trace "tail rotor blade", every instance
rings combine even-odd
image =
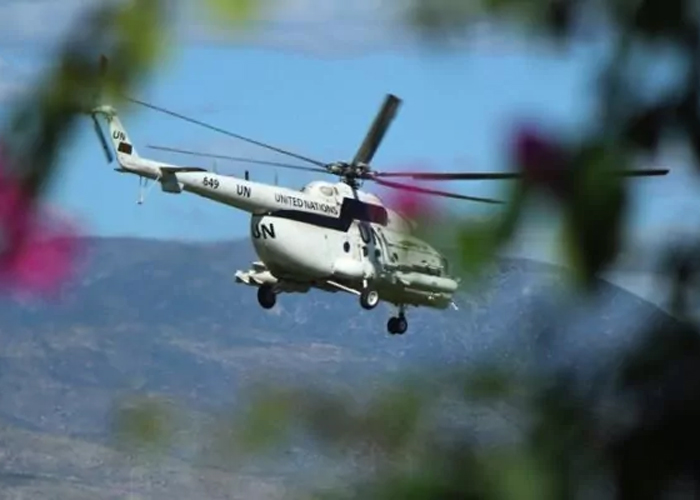
[[[94,114],[91,115],[95,131],[99,139],[106,157],[108,163],[112,163],[114,160],[114,156],[112,151],[109,146],[109,145],[97,118]]]
[[[370,128],[354,158],[353,164],[369,164],[373,158],[399,108],[402,100],[392,94],[388,94],[385,99],[383,104],[375,118]]]

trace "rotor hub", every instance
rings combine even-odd
[[[329,164],[326,168],[329,172],[342,178],[346,183],[353,184],[359,179],[364,179],[369,177],[370,173],[370,166],[363,163],[359,163],[355,164],[347,162],[340,161]]]

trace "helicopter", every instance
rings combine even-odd
[[[274,308],[278,295],[285,293],[307,293],[311,288],[333,293],[344,292],[358,297],[361,308],[371,311],[382,301],[396,307],[396,314],[389,318],[386,327],[390,335],[402,335],[408,330],[407,307],[457,308],[453,298],[459,287],[459,279],[452,275],[448,259],[433,246],[415,235],[415,222],[401,213],[386,206],[378,196],[360,189],[362,181],[370,181],[394,189],[411,191],[434,196],[494,204],[503,203],[496,199],[470,196],[420,187],[393,181],[388,178],[409,178],[425,180],[474,180],[515,179],[521,176],[514,172],[475,173],[383,172],[374,170],[370,164],[402,102],[397,96],[388,93],[352,161],[323,162],[239,135],[141,100],[127,97],[132,102],[305,162],[310,166],[203,153],[165,146],[149,145],[149,149],[328,174],[338,177],[336,182],[317,180],[308,183],[299,190],[250,180],[248,171],[242,179],[203,168],[170,164],[139,155],[113,106],[99,103],[88,110],[108,163],[117,162],[116,172],[139,176],[139,204],[144,202],[144,191],[149,179],[159,184],[163,192],[174,194],[185,192],[250,213],[250,235],[258,260],[246,271],[238,270],[235,274],[236,282],[256,288],[259,305],[265,309]],[[622,175],[644,176],[668,174],[666,169],[623,170]],[[102,118],[107,125],[111,147],[98,118]]]

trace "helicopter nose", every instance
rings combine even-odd
[[[323,250],[325,246],[325,235],[320,228],[308,224],[279,217],[267,216],[251,216],[251,236],[255,250],[261,260],[271,269],[279,269],[311,278],[325,277],[330,274],[328,267],[328,259],[324,259]]]

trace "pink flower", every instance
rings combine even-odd
[[[568,162],[564,151],[554,140],[546,136],[535,127],[530,125],[523,125],[516,130],[513,151],[514,160],[524,175],[524,182],[548,190],[556,196],[564,196],[568,188]]]
[[[0,156],[0,283],[12,290],[33,293],[53,293],[71,276],[75,259],[79,250],[77,232],[70,224],[41,210],[36,201],[24,188],[21,183],[9,176]]]
[[[401,180],[400,184],[404,186],[402,189],[391,188],[387,197],[388,205],[402,215],[408,218],[419,222],[431,219],[436,215],[437,209],[434,196],[421,192],[421,189],[436,189],[435,185],[423,186],[419,185],[414,181],[409,181]],[[414,170],[423,172],[431,170],[424,168]],[[411,169],[399,169],[405,172]]]
[[[396,190],[392,200],[391,205],[396,207],[396,210],[408,218],[415,219],[425,216],[428,211],[426,196],[414,191],[404,190]]]

